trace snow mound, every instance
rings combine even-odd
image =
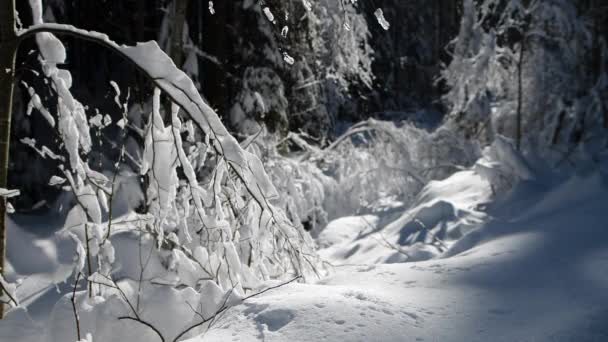
[[[322,231],[319,237],[320,255],[333,264],[350,263],[358,264],[375,263],[388,263],[426,260],[439,256],[453,243],[478,226],[486,216],[482,209],[492,196],[491,186],[485,177],[474,171],[462,171],[442,181],[433,181],[422,190],[411,208],[401,213],[390,211],[375,215],[343,218],[332,222]]]

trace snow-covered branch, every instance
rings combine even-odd
[[[269,180],[258,158],[240,147],[237,141],[227,130],[215,112],[208,104],[204,102],[191,79],[175,65],[171,59],[162,51],[156,42],[152,41],[131,46],[118,45],[105,34],[79,29],[70,25],[45,23],[32,26],[19,32],[18,39],[23,40],[41,33],[48,33],[73,36],[105,47],[113,51],[135,66],[173,101],[181,107],[201,130],[212,138],[214,148],[218,154],[222,155],[232,169],[243,182],[249,192],[262,208],[267,209],[266,200],[277,196],[276,191]]]

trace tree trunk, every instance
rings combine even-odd
[[[145,41],[145,33],[146,13],[145,0],[137,0],[136,5],[136,42],[141,42]]]
[[[171,37],[171,42],[170,57],[174,62],[177,67],[181,69],[183,62],[183,35],[186,16],[186,12],[188,5],[188,0],[174,0],[174,8],[173,25]]]
[[[224,1],[214,1],[214,14],[210,13],[209,9],[203,8],[203,42],[201,49],[210,55],[215,57],[219,64],[206,58],[203,63],[203,77],[204,81],[202,85],[203,91],[211,106],[217,110],[220,116],[225,115],[227,94],[226,73],[225,69],[226,55],[226,48],[225,44],[226,36],[226,17],[230,2]]]
[[[519,152],[521,150],[522,130],[522,122],[523,88],[523,68],[525,48],[525,35],[521,42],[519,58],[517,69],[518,75],[518,96],[517,101],[516,124],[516,147]]]
[[[15,56],[18,43],[16,39],[15,28],[15,5],[14,0],[3,0],[0,6],[0,188],[7,188],[7,175],[8,167],[12,103],[13,93],[13,84],[15,72]],[[4,273],[6,249],[6,199],[0,197],[0,265],[2,273]],[[0,320],[4,315],[4,305],[0,303]]]

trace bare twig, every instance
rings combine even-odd
[[[250,295],[243,298],[242,301],[245,301],[252,298],[260,295],[271,290],[279,288],[294,282],[302,278],[302,277],[303,276],[299,275],[290,280],[280,284],[265,289],[259,292]]]
[[[212,316],[197,323],[190,326],[181,332],[174,338],[172,342],[177,342],[183,336],[195,328],[200,326],[212,320],[219,314],[224,311],[228,309],[227,302],[233,292],[234,288],[234,286],[228,293],[225,298],[219,310]],[[203,316],[199,314],[199,316],[201,316],[202,317]]]
[[[223,303],[219,310],[215,312],[215,314],[208,318],[204,319],[200,322],[194,324],[187,328],[175,337],[172,342],[178,342],[180,338],[193,329],[202,325],[208,322],[216,319],[216,317],[230,308],[226,305],[234,289],[234,286],[228,293],[225,298]],[[243,298],[240,302],[243,302],[247,300],[260,295],[269,291],[289,284],[302,278],[301,274],[299,276],[278,285],[267,288],[259,292],[250,295]],[[200,313],[196,313],[202,318],[203,317]]]
[[[3,282],[1,280],[0,283],[0,295],[3,294],[7,294],[5,295],[9,298],[9,302],[4,304],[8,304],[11,302],[13,302],[15,306],[18,306],[18,302],[16,300],[11,294],[4,286]]]
[[[89,243],[90,241],[88,231],[88,225],[86,222],[84,226],[85,236],[85,244],[87,257],[86,255],[88,271],[89,278],[92,274],[92,267],[90,250]],[[89,298],[92,298],[92,285],[89,281],[88,292]]]
[[[130,320],[135,321],[141,324],[146,326],[156,333],[159,338],[160,338],[162,342],[166,342],[164,337],[159,330],[150,323],[143,320],[137,317],[126,316],[122,316],[117,319],[122,320]]]
[[[76,328],[77,336],[77,341],[81,341],[80,323],[79,318],[76,307],[75,299],[77,286],[79,281],[82,274],[81,272],[78,272],[73,289],[71,300],[74,315]]]
[[[136,309],[135,309],[125,293],[114,280],[109,276],[104,275],[100,274],[100,276],[104,277],[104,278],[112,283],[114,288],[118,290],[122,297],[125,301],[135,316],[139,319],[139,315]],[[108,284],[103,284],[106,285]]]
[[[372,239],[373,237],[377,242],[382,244],[386,247],[390,249],[392,249],[403,255],[405,255],[409,260],[412,256],[407,252],[398,246],[389,242],[383,234],[379,233],[377,234],[381,237],[382,241],[381,241],[377,239],[372,235]]]
[[[419,225],[424,229],[431,235],[433,239],[439,243],[444,250],[447,250],[448,248],[447,244],[443,241],[434,233],[422,222],[418,219],[416,217],[413,221]]]

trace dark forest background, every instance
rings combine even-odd
[[[513,92],[500,95],[479,78],[474,81],[485,86],[464,86],[464,95],[453,94],[459,83],[457,75],[491,75],[491,67],[470,69],[453,63],[481,53],[478,44],[464,45],[466,35],[481,42],[484,35],[494,36],[493,52],[509,49],[515,54],[531,27],[544,28],[548,38],[529,43],[530,51],[543,51],[544,56],[527,59],[518,66],[530,80],[538,77],[536,71],[544,65],[544,75],[550,74],[554,67],[563,71],[570,67],[544,63],[542,58],[559,60],[566,48],[575,50],[575,63],[584,65],[564,72],[581,83],[573,90],[556,89],[562,95],[564,106],[551,114],[556,120],[594,87],[605,72],[605,42],[608,35],[608,4],[603,0],[548,1],[563,10],[572,27],[584,26],[587,41],[578,45],[575,29],[563,40],[562,32],[551,27],[565,25],[554,18],[516,12],[508,6],[514,1],[465,1],[475,6],[468,12],[462,0],[361,0],[353,2],[344,0],[266,1],[242,0],[219,1],[177,0],[52,0],[45,2],[45,21],[70,24],[83,29],[104,32],[120,44],[133,44],[154,39],[194,80],[204,97],[216,110],[233,133],[242,138],[255,133],[261,126],[280,137],[290,132],[305,133],[310,143],[326,146],[350,124],[370,118],[417,121],[420,125],[434,127],[443,122],[453,122],[452,128],[468,138],[483,141],[489,130],[482,132],[472,106],[513,98]],[[130,104],[145,108],[153,88],[128,65],[110,52],[93,45],[65,38],[68,55],[66,66],[73,74],[73,92],[93,116],[97,112],[118,118],[123,114],[114,104],[113,80],[130,94]],[[52,161],[44,160],[23,144],[12,143],[10,183],[24,190],[18,208],[29,211],[46,194],[57,190],[46,186]],[[18,86],[13,140],[36,136],[41,145],[58,143],[44,123],[25,114],[28,95],[25,87]],[[35,74],[40,68],[32,40],[29,48],[22,48],[17,60],[19,81],[45,90],[45,80]],[[18,1],[18,11],[24,27],[31,23],[27,1]],[[379,7],[390,24],[388,31],[379,24],[376,11]],[[516,74],[513,62],[504,62],[504,70],[512,76]],[[523,89],[526,95],[535,101],[545,95]],[[601,85],[598,97],[606,104],[606,87]],[[523,8],[529,8],[535,1],[516,1]],[[605,122],[598,125],[608,125],[606,107],[596,109],[604,114]],[[507,58],[505,53],[489,63],[500,63]],[[272,20],[263,12],[265,8],[274,14]],[[39,94],[53,97],[51,90]],[[512,77],[501,81],[517,83]]]

